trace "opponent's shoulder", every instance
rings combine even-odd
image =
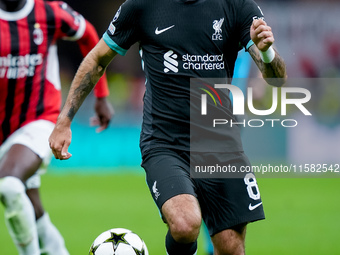
[[[80,14],[74,10],[69,4],[63,1],[44,1],[45,4],[49,6],[54,10],[56,16],[57,15],[64,15],[66,13],[71,14],[75,13]]]
[[[37,1],[44,2],[46,5],[57,8],[61,8],[61,7],[63,3],[67,4],[65,2],[61,1],[50,1],[38,0],[34,0]]]
[[[67,3],[63,1],[54,1],[50,2],[45,2],[45,4],[49,6],[52,10],[54,14],[54,18],[59,21],[62,20],[66,21],[71,24],[73,21],[76,24],[80,23],[84,18],[83,17],[80,13],[75,10]]]
[[[45,12],[47,16],[46,15],[47,22],[52,21],[50,22],[55,22],[56,20],[60,20],[64,15],[65,17],[65,10],[68,14],[73,12],[72,8],[70,8],[68,4],[62,1],[53,1],[37,0],[33,0],[34,2],[34,8],[36,11],[36,15],[40,16],[44,15]]]
[[[52,5],[50,4],[54,2],[49,2],[42,0],[33,0],[34,4],[34,7],[35,9],[40,8],[47,8],[45,7]]]
[[[63,1],[42,1],[47,5],[48,5],[54,9],[56,10],[60,9],[58,10],[65,10],[71,7],[65,2]],[[42,0],[38,0],[40,1]]]

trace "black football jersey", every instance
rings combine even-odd
[[[142,154],[151,148],[164,147],[182,150],[190,150],[190,78],[224,78],[228,80],[233,76],[234,66],[238,52],[243,45],[247,50],[252,44],[250,37],[250,27],[254,18],[259,18],[263,17],[262,11],[253,0],[127,0],[118,10],[103,37],[108,46],[123,56],[133,43],[139,43],[143,69],[146,77],[146,91],[144,97],[144,104],[143,123],[140,143]],[[234,152],[242,150],[239,128],[235,126],[234,128],[226,128],[223,137],[224,142],[215,148],[216,151]],[[232,115],[230,99],[225,110],[227,115]]]

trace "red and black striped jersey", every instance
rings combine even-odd
[[[59,72],[56,41],[59,39],[76,40],[84,57],[91,50],[98,41],[98,36],[93,26],[65,3],[60,1],[48,2],[41,0],[27,0],[26,5],[20,10],[16,12],[7,12],[0,9],[0,128],[0,145],[12,133],[20,127],[34,120],[43,119],[55,122],[60,111],[61,103],[61,98]],[[95,93],[97,97],[103,97],[108,95],[107,81],[104,76],[96,86]]]

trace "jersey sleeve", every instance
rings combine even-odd
[[[103,39],[110,48],[115,51],[121,55],[125,55],[128,49],[135,43],[139,40],[138,32],[139,30],[138,21],[140,14],[138,10],[137,1],[132,0],[128,0],[122,4],[116,13],[107,30],[103,35]]]
[[[82,37],[85,31],[86,26],[86,22],[83,16],[77,12],[72,9],[67,3],[60,1],[50,2],[51,6],[54,8],[54,12],[56,16],[57,27],[58,31],[57,32],[58,38],[69,40],[77,40]]]
[[[250,28],[252,24],[253,20],[259,18],[264,19],[264,16],[262,11],[255,1],[251,0],[244,0],[239,2],[241,3],[239,6],[237,20],[240,36],[240,44],[247,50],[254,44],[251,39],[250,36]]]

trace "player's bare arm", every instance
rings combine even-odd
[[[104,73],[106,68],[117,53],[109,48],[103,40],[100,40],[96,46],[92,50],[85,58],[81,64],[74,78],[67,98],[64,106],[59,116],[55,127],[49,139],[49,144],[56,159],[60,159],[62,160],[70,158],[72,155],[68,152],[68,148],[71,142],[71,132],[70,125],[76,113],[85,99],[94,87],[100,78]]]
[[[274,42],[274,37],[270,26],[268,26],[264,20],[260,19],[255,19],[251,27],[250,32],[251,38],[254,43],[248,50],[251,56],[255,62],[261,72],[263,77],[267,82],[268,84],[279,87],[285,83],[287,77],[286,70],[286,66],[284,61],[278,53],[272,46]],[[261,58],[261,54],[267,54],[271,51],[273,59],[269,59],[272,57],[269,54],[269,58]]]

